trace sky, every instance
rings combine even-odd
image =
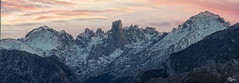
[[[239,0],[1,0],[1,28],[2,32],[1,34],[2,38],[23,38],[29,32],[33,29],[45,25],[58,31],[64,30],[75,37],[81,33],[87,28],[91,29],[95,31],[97,28],[101,28],[105,31],[110,30],[113,21],[121,19],[123,26],[137,25],[140,27],[144,28],[147,26],[154,27],[160,32],[170,32],[174,28],[183,23],[192,16],[207,10],[219,15],[232,24],[239,22]]]

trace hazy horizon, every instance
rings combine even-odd
[[[160,0],[162,1],[154,0],[119,0],[121,1],[113,0],[52,0],[48,1],[42,0],[20,0],[16,1],[2,0],[1,3],[1,13],[2,23],[1,27],[2,31],[2,38],[20,38],[24,37],[27,33],[33,29],[41,26],[46,25],[58,31],[64,30],[75,37],[84,31],[86,27],[95,31],[97,28],[101,28],[105,31],[109,30],[113,21],[120,19],[122,20],[123,26],[137,25],[140,27],[144,28],[147,26],[154,27],[160,32],[167,32],[171,31],[171,29],[176,27],[184,22],[189,18],[199,13],[207,10],[215,14],[219,15],[232,24],[238,22],[239,16],[239,9],[237,6],[239,5],[239,1],[235,0],[203,0],[199,1],[189,0]]]

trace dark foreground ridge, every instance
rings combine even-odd
[[[4,50],[0,50],[0,80],[1,78],[0,82],[3,83],[81,83],[81,82],[77,76],[64,64],[55,56],[54,55],[49,57],[44,58],[37,55],[34,55],[23,51],[11,50],[6,50],[2,49]]]

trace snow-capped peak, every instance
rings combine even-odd
[[[229,27],[230,25],[230,23],[225,21],[223,17],[222,19],[219,15],[209,12],[211,11],[204,11],[206,12],[202,12],[196,15],[189,18],[184,24],[180,25],[179,26],[176,30],[173,30],[173,32],[174,32],[186,29],[187,28],[189,28],[189,30],[201,29],[205,29],[209,28],[213,29],[218,27],[215,27],[219,25],[217,24],[219,24],[223,26]]]
[[[74,41],[73,36],[67,33],[63,30],[59,32],[50,28],[49,27],[45,25],[46,26],[42,26],[38,28],[34,29],[27,34],[24,39],[22,39],[23,42],[34,48],[36,48],[41,49],[46,51],[47,50],[57,49],[58,47],[62,47],[61,43],[62,44],[66,44],[68,45],[73,43],[70,43]]]
[[[218,15],[213,13],[212,13],[209,11],[204,11],[206,12],[201,12],[198,14],[189,18],[189,22],[190,20],[194,21],[192,20],[203,19],[207,18],[214,19],[220,19],[224,21],[225,20]]]
[[[224,18],[223,18],[216,14],[212,13],[209,11],[204,11],[206,12],[201,12],[198,14],[194,16],[190,17],[190,19],[186,21],[186,23],[192,21],[190,22],[202,21],[209,20],[213,20],[217,21],[221,23],[227,24],[227,26],[231,25],[227,22],[225,22]]]
[[[198,14],[199,16],[202,15],[211,16],[219,18],[218,17],[220,16],[209,11],[203,11],[205,12],[201,12]]]
[[[207,35],[208,35],[215,32],[216,31],[226,29],[230,24],[229,22],[225,22],[224,18],[222,18],[218,15],[212,13],[208,11],[206,11],[198,14],[189,18],[186,22],[181,25],[179,25],[177,29],[172,30],[172,33],[167,37],[163,39],[165,39],[169,38],[169,40],[173,40],[172,42],[176,42],[174,43],[181,41],[184,37],[188,39],[187,36],[191,37],[195,37],[191,39],[188,42],[194,43],[203,38]],[[164,44],[164,46],[166,45],[168,44]],[[185,48],[184,46],[181,47]],[[166,42],[168,43],[170,42]],[[174,36],[176,37],[173,37]],[[172,38],[174,39],[171,39]],[[180,40],[177,40],[178,39]]]
[[[33,30],[26,34],[25,38],[27,38],[32,35],[36,34],[40,32],[44,32],[49,31],[53,33],[54,33],[58,32],[54,30],[53,29],[48,27],[49,26],[43,25],[45,26],[42,26],[38,28],[33,29]]]

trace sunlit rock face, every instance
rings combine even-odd
[[[112,52],[117,48],[123,49],[124,45],[127,44],[127,39],[124,32],[122,27],[122,23],[121,20],[117,20],[119,21],[116,21],[112,23],[112,27],[107,38],[107,42],[105,43],[108,43],[106,47],[106,48],[110,48],[107,50],[110,52]]]

